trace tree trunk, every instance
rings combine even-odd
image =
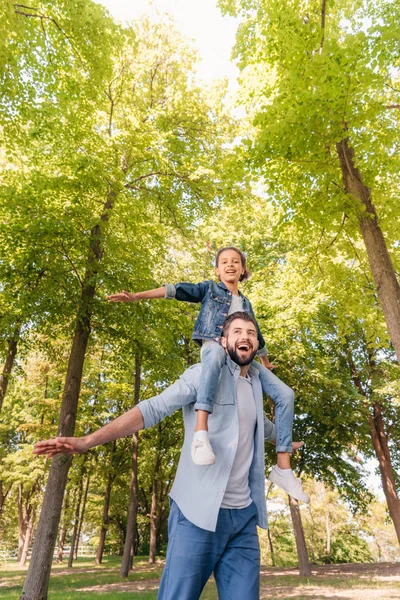
[[[85,455],[84,462],[81,468],[80,473],[79,487],[78,490],[76,506],[75,510],[74,523],[70,546],[70,550],[68,564],[68,568],[72,568],[73,564],[74,557],[75,551],[75,546],[79,524],[80,518],[80,510],[83,494],[83,484],[84,468],[84,464],[86,460],[87,455]]]
[[[103,555],[105,543],[109,522],[109,511],[110,501],[112,486],[114,479],[114,475],[111,470],[107,482],[103,507],[103,511],[102,528],[100,534],[99,544],[97,550],[95,560],[95,564],[101,564],[102,562]],[[116,446],[116,442],[115,439],[112,443],[111,458],[111,464],[112,462],[112,458],[115,452]]]
[[[67,494],[65,501],[64,507],[64,511],[63,524],[60,530],[59,535],[58,548],[57,553],[57,557],[56,562],[61,563],[63,559],[63,554],[65,542],[67,531],[68,518],[69,504],[69,494]]]
[[[135,432],[132,436],[132,462],[131,469],[130,492],[127,527],[126,531],[123,554],[120,571],[120,576],[126,578],[133,565],[133,557],[134,553],[133,546],[137,528],[138,487],[138,450],[139,434]],[[140,387],[141,365],[140,358],[136,353],[135,358],[134,391],[134,397],[133,406],[136,406],[140,398]]]
[[[0,520],[1,520],[5,502],[6,502],[7,497],[12,488],[12,484],[9,484],[6,488],[3,481],[0,481]]]
[[[157,533],[157,500],[158,490],[157,479],[158,475],[155,471],[153,482],[152,495],[151,509],[150,514],[150,538],[149,561],[150,564],[154,564],[156,559]],[[156,461],[156,468],[158,465],[158,461]]]
[[[363,182],[360,174],[354,163],[354,150],[349,144],[349,139],[345,138],[336,145],[341,167],[343,180],[346,191],[360,201],[366,210],[358,218],[379,300],[387,326],[390,337],[399,361],[400,359],[400,288],[386,244],[384,237],[378,223],[378,217],[372,201],[370,190]]]
[[[27,527],[27,523],[26,506],[24,505],[23,488],[23,484],[19,482],[18,489],[18,496],[17,500],[18,514],[18,546],[17,561],[19,562],[21,558],[24,544],[26,536]]]
[[[326,533],[327,537],[326,544],[326,549],[327,563],[330,564],[331,560],[331,531],[329,515],[329,510],[326,515],[325,522],[326,520]]]
[[[5,362],[2,373],[0,376],[0,411],[1,411],[4,399],[6,394],[9,381],[12,369],[17,351],[17,347],[21,329],[19,323],[15,328],[12,338],[8,342],[7,354]]]
[[[76,560],[78,556],[78,550],[81,533],[86,507],[86,505],[88,493],[90,481],[90,476],[88,476],[86,480],[85,490],[84,492],[82,505],[82,509],[80,515],[78,529],[76,538],[76,542],[74,552],[74,560]]]
[[[33,526],[36,513],[34,506],[32,506],[32,499],[36,494],[39,487],[39,480],[38,478],[32,487],[29,491],[25,492],[22,482],[18,486],[18,496],[17,500],[18,518],[18,551],[17,560],[20,567],[24,566],[26,561],[26,557],[33,531]]]
[[[294,529],[297,551],[299,562],[299,574],[302,576],[308,577],[312,576],[311,567],[308,556],[308,554],[301,517],[298,501],[295,499],[289,496],[289,503],[292,520]]]
[[[33,533],[34,525],[36,514],[33,509],[30,518],[27,525],[24,542],[22,549],[21,555],[19,559],[18,564],[19,568],[23,568],[25,566],[27,559],[30,544],[32,539]]]
[[[347,355],[353,382],[360,395],[365,399],[364,404],[368,412],[368,420],[371,437],[376,456],[378,460],[384,494],[387,502],[389,513],[393,523],[399,543],[400,545],[400,501],[396,491],[396,486],[390,451],[387,436],[385,432],[381,405],[377,402],[373,402],[371,414],[371,408],[368,404],[368,396],[363,387],[361,379],[357,371],[350,348],[347,348]],[[369,359],[369,365],[371,372],[375,365],[371,357]]]
[[[373,406],[373,414],[369,413],[369,423],[371,436],[376,456],[378,460],[383,489],[387,503],[390,516],[393,522],[399,544],[400,544],[400,501],[396,491],[396,486],[390,451],[382,417],[381,406],[376,402]]]
[[[103,206],[104,210],[99,223],[94,226],[91,232],[89,252],[84,280],[82,284],[81,303],[78,311],[73,341],[67,369],[59,420],[58,435],[63,436],[70,436],[74,434],[77,409],[85,355],[90,332],[90,327],[97,272],[102,258],[104,229],[107,223],[116,198],[116,193],[111,189]],[[63,497],[69,469],[72,461],[72,456],[64,455],[58,455],[53,458],[34,542],[32,557],[20,600],[47,600],[49,580],[54,549],[62,507]]]
[[[275,556],[274,551],[271,534],[270,532],[270,528],[268,528],[267,532],[270,549],[271,558],[272,566],[275,566]]]

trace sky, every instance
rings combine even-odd
[[[193,40],[194,47],[198,50],[201,60],[197,70],[199,75],[206,83],[210,83],[215,79],[227,77],[233,86],[239,71],[230,59],[238,23],[234,17],[223,17],[218,7],[216,0],[97,0],[100,5],[102,3],[117,21],[128,21],[136,19],[145,13],[157,20],[157,13],[167,13],[175,19],[178,29],[187,37]]]

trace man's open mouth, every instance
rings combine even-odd
[[[249,343],[241,342],[236,345],[237,349],[243,351],[247,351],[252,350],[252,346]]]

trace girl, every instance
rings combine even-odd
[[[251,303],[238,289],[238,283],[249,279],[250,273],[246,265],[246,257],[238,248],[231,246],[219,250],[216,255],[215,266],[218,282],[209,280],[194,284],[189,283],[165,284],[160,288],[136,293],[124,292],[107,297],[109,302],[131,302],[144,299],[163,298],[189,302],[201,302],[202,306],[195,324],[192,338],[201,348],[202,375],[196,404],[197,420],[192,445],[192,458],[194,463],[200,465],[214,464],[216,459],[208,437],[208,416],[213,410],[213,404],[220,373],[226,358],[225,350],[219,345],[224,321],[228,315],[238,311],[246,311],[254,315]],[[309,497],[302,489],[301,483],[294,475],[290,467],[290,455],[292,451],[292,430],[294,410],[294,395],[292,390],[270,371],[275,367],[269,361],[263,337],[257,324],[259,347],[257,354],[263,364],[253,361],[252,366],[258,370],[263,391],[271,397],[275,404],[276,450],[278,455],[277,464],[271,471],[268,478],[296,499],[309,503]]]

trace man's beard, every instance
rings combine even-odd
[[[250,356],[246,358],[242,358],[238,355],[237,351],[236,346],[231,346],[227,340],[227,346],[226,348],[228,353],[230,357],[237,365],[242,366],[246,366],[250,364],[253,360],[256,355],[257,351],[258,350],[253,350],[250,355]]]

